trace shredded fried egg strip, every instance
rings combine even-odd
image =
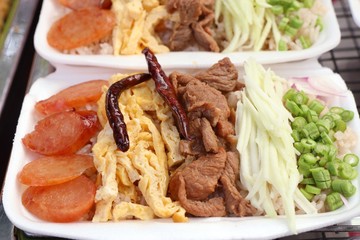
[[[126,152],[122,152],[116,148],[111,129],[106,119],[105,108],[105,92],[99,101],[98,115],[104,128],[99,134],[97,141],[93,148],[94,162],[101,178],[101,184],[96,193],[96,209],[93,222],[102,222],[110,220],[120,220],[134,217],[140,219],[151,219],[155,217],[166,218],[172,217],[173,221],[182,222],[187,221],[184,210],[178,202],[174,202],[166,196],[169,179],[168,165],[183,160],[178,150],[180,136],[174,124],[170,109],[156,92],[153,81],[148,81],[123,92],[119,99],[119,106],[126,122],[130,141],[130,149]],[[112,77],[110,84],[127,76],[119,74]]]
[[[148,1],[134,0],[112,0],[112,10],[115,14],[116,18],[116,25],[113,31],[113,41],[114,55],[123,55],[140,54],[144,47],[149,47],[156,53],[169,52],[169,48],[162,44],[160,39],[155,35],[155,27],[161,20],[166,18],[168,14],[164,5],[160,5],[159,1],[155,0]]]

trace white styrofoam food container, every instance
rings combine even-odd
[[[25,188],[17,180],[17,175],[24,165],[35,158],[36,154],[30,152],[22,145],[21,138],[31,131],[35,125],[34,108],[35,102],[46,98],[64,88],[77,83],[93,79],[107,79],[113,74],[120,71],[115,69],[86,67],[80,68],[63,66],[54,73],[44,78],[38,79],[33,85],[24,100],[16,132],[3,191],[3,203],[5,211],[11,222],[19,228],[29,232],[41,235],[46,235],[76,239],[115,239],[121,236],[127,239],[212,239],[272,239],[292,234],[284,217],[271,218],[267,217],[219,218],[190,218],[189,223],[173,223],[171,219],[158,219],[146,221],[134,220],[127,220],[118,222],[96,223],[89,222],[53,223],[40,220],[29,213],[23,206],[21,202],[21,195]],[[335,211],[313,215],[302,215],[296,216],[296,228],[298,233],[312,230],[343,222],[360,215],[360,185],[359,178],[353,181],[357,189],[356,194],[350,198],[348,204]],[[285,77],[326,76],[328,83],[346,87],[345,83],[339,75],[326,68],[323,68],[313,62],[305,66],[297,63],[272,66],[271,68],[279,75]],[[333,97],[333,104],[354,111],[356,116],[350,125],[357,135],[360,136],[360,122],[353,94],[348,90],[345,97]],[[360,155],[360,142],[358,142],[354,152]],[[126,72],[131,73],[131,70]]]
[[[320,56],[322,54],[334,48],[339,44],[341,36],[339,27],[331,0],[321,0],[326,8],[327,12],[323,19],[324,28],[315,44],[311,47],[307,49],[295,51],[286,51],[282,52],[276,51],[261,51],[257,52],[251,51],[235,52],[227,54],[208,52],[174,52],[157,54],[157,58],[161,61],[164,69],[179,68],[205,68],[227,55],[235,65],[242,65],[244,61],[250,57],[255,58],[259,63],[266,64],[281,63],[302,60]],[[47,34],[53,22],[58,19],[67,12],[64,7],[60,6],[55,0],[48,0],[43,2],[42,8],[34,39],[35,49],[41,56],[53,64],[83,65],[88,66],[95,66],[128,69],[148,69],[143,55],[114,56],[110,55],[78,55],[64,54],[49,46],[47,39]]]
[[[351,13],[354,20],[358,27],[360,27],[360,0],[348,0]]]

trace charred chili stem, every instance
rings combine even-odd
[[[155,82],[156,88],[157,91],[164,100],[170,107],[176,119],[180,134],[186,139],[189,140],[191,139],[188,132],[188,121],[187,116],[181,104],[178,102],[176,94],[172,84],[161,67],[152,51],[148,48],[144,48],[142,52],[145,56],[148,66],[148,70]]]
[[[129,88],[146,81],[150,79],[152,75],[145,73],[140,73],[142,74],[137,74],[129,76],[111,85],[108,90],[106,96],[106,112],[109,123],[113,131],[113,135],[115,142],[117,146],[121,151],[126,152],[129,148],[130,142],[129,144],[129,139],[126,127],[126,124],[124,120],[123,115],[120,110],[118,103],[118,99],[123,91]]]

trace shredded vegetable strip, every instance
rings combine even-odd
[[[318,0],[305,2],[301,1],[277,1],[255,0],[217,0],[215,4],[215,20],[217,25],[224,25],[220,29],[225,29],[224,53],[246,50],[252,50],[256,51],[265,50],[273,50],[280,51],[304,49],[310,47],[317,39],[322,29],[321,17],[325,14],[325,10],[321,5]]]
[[[295,215],[295,205],[306,213],[317,213],[316,208],[305,198],[301,194],[297,187],[301,178],[297,169],[295,149],[293,146],[294,141],[291,136],[291,127],[288,121],[293,118],[283,105],[281,99],[283,92],[283,88],[284,80],[276,75],[270,70],[266,70],[252,60],[248,60],[245,64],[245,87],[241,94],[241,100],[238,100],[236,118],[236,133],[238,137],[237,148],[241,155],[240,172],[240,180],[242,184],[249,192],[246,198],[256,207],[260,210],[264,211],[267,216],[275,216],[283,211],[287,217],[289,224],[291,230],[296,234]],[[280,201],[282,210],[280,210],[278,204]]]

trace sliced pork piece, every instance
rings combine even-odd
[[[168,11],[168,12],[173,13],[177,11],[179,12],[180,19],[182,24],[185,25],[190,25],[192,22],[197,21],[202,12],[201,1],[197,0],[170,0],[166,2],[166,7]]]
[[[225,96],[219,91],[202,82],[198,81],[191,81],[185,86],[186,90],[182,97],[186,110],[192,114],[196,113],[200,116],[203,116],[209,120],[210,124],[214,127],[218,123],[219,119],[227,119],[230,115],[230,109],[227,103]]]
[[[216,131],[217,135],[224,138],[229,136],[235,134],[235,130],[233,124],[231,122],[220,119],[216,126]]]
[[[214,13],[213,11],[214,1],[202,0],[168,0],[166,6],[169,13],[178,13],[179,16],[177,21],[172,21],[172,30],[170,38],[167,44],[171,50],[176,51],[184,50],[184,49],[192,47],[197,44],[202,49],[209,51],[219,52],[220,50],[218,45],[212,35],[210,28],[214,22]]]
[[[168,45],[171,50],[175,51],[179,51],[184,49],[188,47],[194,39],[191,27],[191,23],[196,22],[201,14],[201,6],[199,0],[178,0],[176,1],[168,1],[167,8],[169,12],[173,12],[178,11],[179,15],[180,21],[175,23],[173,29],[172,33],[170,37]]]
[[[215,64],[205,71],[200,72],[195,75],[194,77],[203,82],[205,82],[212,87],[220,91],[227,92],[233,91],[235,88],[237,84],[238,76],[238,71],[234,65],[232,63],[229,58],[226,57],[221,60],[217,63]]]
[[[203,46],[206,50],[214,52],[218,52],[221,50],[220,49],[216,41],[212,36],[213,35],[210,27],[214,20],[214,13],[211,8],[210,10],[203,2],[203,5],[201,6],[203,18],[199,21],[191,24],[191,27],[193,31],[195,40],[199,43],[199,45]]]
[[[168,46],[172,51],[180,51],[186,48],[193,39],[192,32],[191,28],[185,25],[178,25],[180,26],[176,26],[176,31],[174,31],[170,38],[170,40]]]
[[[208,200],[204,201],[197,201],[191,200],[187,198],[187,194],[185,188],[185,182],[184,178],[180,175],[178,193],[179,199],[181,206],[185,208],[187,212],[195,216],[204,217],[221,217],[226,216],[226,211],[223,198],[219,197],[212,198]]]
[[[182,155],[186,156],[190,155],[191,156],[195,156],[195,157],[206,153],[203,143],[196,138],[196,139],[191,141],[185,140],[181,140],[179,146],[179,150]]]
[[[220,147],[218,139],[208,120],[205,118],[201,118],[201,129],[202,139],[206,152],[211,152],[216,153],[218,152]]]
[[[220,178],[220,181],[222,184],[225,197],[225,201],[226,209],[229,214],[242,217],[250,215],[251,216],[255,214],[256,210],[250,203],[250,202],[245,199],[240,195],[239,191],[236,186],[236,180],[239,179],[239,157],[237,153],[233,152],[227,152],[227,159],[224,170]]]
[[[185,90],[183,87],[187,84],[192,81],[196,81],[197,79],[193,76],[189,74],[179,73],[181,72],[173,71],[169,76],[169,78],[173,85],[176,92],[181,95],[183,94]],[[179,93],[178,89],[179,87],[181,88],[182,86],[182,91],[181,89]]]
[[[189,132],[191,135],[193,139],[191,140],[181,140],[180,143],[179,149],[182,154],[186,156],[186,155],[197,156],[206,154],[206,150],[204,145],[202,141],[201,142],[202,136],[202,129],[201,118],[194,118],[192,117],[189,121]]]
[[[183,177],[185,181],[186,194],[189,199],[196,200],[206,200],[210,194],[214,192],[217,186],[218,180],[222,173],[225,166],[226,158],[226,153],[224,149],[220,149],[219,153],[215,154],[209,154],[202,156],[196,160],[187,165],[182,169],[174,174],[171,179],[169,185],[169,191],[173,199],[179,199],[178,193],[178,189],[180,185],[180,178]]]
[[[193,137],[193,140],[181,140],[179,148],[181,153],[184,155],[197,156],[203,155],[209,153],[217,153],[222,145],[226,145],[221,143],[224,141],[220,141],[217,136],[209,121],[205,118],[196,118],[189,121],[190,125],[189,131]],[[217,124],[220,125],[222,124]]]

